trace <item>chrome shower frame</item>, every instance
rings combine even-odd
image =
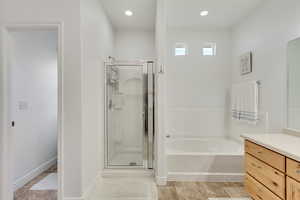
[[[104,99],[105,103],[104,108],[105,111],[104,116],[105,121],[104,124],[104,155],[105,161],[104,168],[107,169],[154,169],[154,148],[155,126],[154,122],[155,100],[155,65],[153,61],[133,61],[135,62],[127,61],[115,61],[114,59],[104,63],[104,78],[105,90]],[[108,112],[109,100],[107,88],[108,80],[108,67],[141,67],[143,72],[143,80],[144,92],[143,96],[144,106],[143,116],[144,128],[144,138],[143,161],[143,166],[132,166],[128,165],[116,166],[109,165],[109,159],[108,154],[109,150],[108,135],[109,137],[108,128]]]

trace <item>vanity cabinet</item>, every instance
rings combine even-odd
[[[285,156],[270,150],[264,147],[246,140],[245,143],[245,166],[246,170],[245,185],[246,189],[254,200],[300,200],[300,163]]]

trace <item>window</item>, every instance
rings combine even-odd
[[[216,54],[216,43],[208,43],[204,44],[204,45],[202,49],[202,55],[205,56],[215,56]]]
[[[175,56],[186,56],[187,54],[187,45],[184,43],[176,43],[175,48]]]

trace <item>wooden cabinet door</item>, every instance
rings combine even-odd
[[[286,162],[287,174],[289,176],[300,182],[300,162],[295,161],[288,158]]]
[[[291,178],[287,177],[287,200],[300,200],[300,183]]]
[[[268,189],[264,186],[258,182],[253,178],[249,175],[247,174],[245,178],[245,185],[246,189],[251,196],[254,200],[282,200],[278,197]]]
[[[245,152],[257,158],[275,168],[281,171],[281,172],[285,172],[285,156],[284,156],[260,146],[249,141],[246,141],[245,144]]]
[[[274,193],[284,200],[285,197],[285,189],[286,191],[285,184],[285,175],[278,170],[275,169],[257,159],[249,154],[246,154],[245,161],[246,159],[246,170],[248,174],[249,174],[257,180],[268,188]]]

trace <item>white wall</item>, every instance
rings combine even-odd
[[[296,38],[300,36],[300,12],[300,2],[296,0],[283,1],[267,0],[257,10],[233,29],[233,61],[232,75],[233,83],[251,79],[261,80],[262,85],[261,108],[261,115],[262,121],[256,127],[238,123],[232,121],[230,133],[232,137],[238,139],[240,134],[244,132],[262,132],[266,131],[273,132],[278,132],[286,126],[286,76],[287,62],[286,58],[288,41]],[[253,51],[253,72],[249,75],[241,77],[239,74],[239,56],[248,51]],[[269,113],[269,124],[265,120],[266,113]]]
[[[0,161],[4,160],[5,155],[3,155],[7,152],[4,149],[5,139],[3,136],[3,132],[5,124],[4,122],[5,118],[3,114],[4,112],[4,106],[3,108],[4,102],[4,98],[0,98],[0,113],[2,113],[0,116],[0,143],[1,147],[0,154]],[[5,166],[2,164],[0,164],[0,180],[4,180],[7,179],[7,175]],[[0,1],[0,27],[4,22],[3,23],[4,20],[3,8],[4,6],[3,1]],[[0,76],[0,83],[1,81],[0,88],[0,96],[3,97],[4,95],[3,90],[4,92],[4,85],[3,85],[5,77],[4,76]],[[3,42],[2,38],[3,36],[3,31],[1,31],[0,34],[0,58],[2,58],[1,55],[3,55],[3,48],[2,50]],[[4,195],[7,188],[7,187],[0,186],[0,199],[2,199],[6,197]],[[4,74],[4,70],[0,63],[0,74]]]
[[[104,11],[99,0],[81,0],[81,24],[82,50],[82,59],[83,69],[82,74],[83,102],[83,120],[82,135],[83,149],[82,153],[83,157],[83,166],[82,170],[83,176],[83,188],[84,192],[88,192],[89,188],[93,183],[98,172],[103,169],[104,165],[104,86],[104,61],[106,61],[108,56],[114,56],[113,48],[114,46],[114,31],[111,24]]]
[[[166,15],[166,0],[157,0],[156,5],[156,13],[155,36],[155,52],[157,62],[156,63],[156,71],[156,75],[155,79],[156,83],[155,88],[155,123],[155,135],[156,133],[155,141],[154,164],[156,169],[155,172],[156,180],[157,184],[162,185],[166,185],[167,181],[166,156],[161,156],[165,154],[165,144],[164,146],[165,138],[165,78],[165,72],[161,69],[165,66],[166,48],[166,34],[167,30]]]
[[[64,160],[64,197],[79,197],[82,195],[81,172],[82,160],[81,151],[81,141],[82,137],[81,132],[82,105],[81,100],[81,79],[80,24],[80,9],[79,0],[68,0],[64,1],[56,0],[48,1],[30,0],[26,1],[10,0],[1,0],[1,13],[0,28],[2,29],[5,24],[18,23],[45,23],[62,22],[64,30],[63,37],[64,38],[63,45],[64,46],[63,53],[64,57],[63,64],[63,88],[64,92],[63,109],[64,116],[63,139],[64,139],[62,152]],[[3,108],[3,104],[1,104],[1,111]]]
[[[117,30],[116,32],[115,43],[115,54],[117,59],[120,60],[144,60],[151,59],[155,58],[155,49],[154,44],[155,46],[154,32],[152,31],[136,30]]]
[[[288,124],[287,126],[295,130],[300,130],[300,78],[299,80],[300,72],[300,59],[299,55],[300,49],[300,38],[297,39],[290,42],[289,43],[287,51],[287,55],[288,77]]]
[[[167,54],[166,93],[167,102],[166,103],[166,119],[167,133],[173,136],[186,137],[204,137],[225,136],[227,131],[227,122],[226,114],[228,107],[228,94],[231,82],[231,34],[229,30],[207,31],[202,31],[182,29],[173,29],[169,28],[167,36],[167,44],[168,50]],[[210,56],[202,56],[202,48],[206,42],[215,42],[217,45],[217,55],[212,57]],[[174,47],[177,42],[185,42],[188,46],[188,56],[174,56]]]
[[[13,133],[14,142],[13,147],[14,152],[13,157],[14,163],[13,167],[14,183],[20,187],[26,176],[31,174],[33,171],[54,160],[55,162],[57,155],[57,48],[58,40],[56,31],[25,31],[23,32],[11,32],[10,58],[9,63],[11,79],[11,105],[10,110],[12,118],[16,123]]]

